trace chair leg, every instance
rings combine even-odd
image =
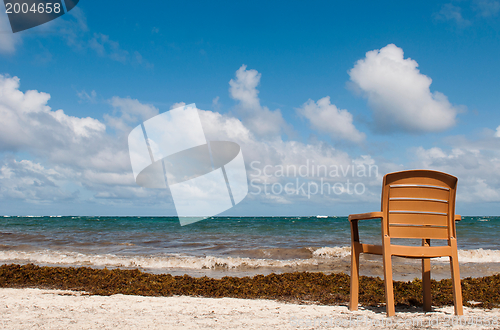
[[[431,284],[430,263],[430,258],[422,258],[422,272],[423,294],[423,307],[424,311],[431,311]]]
[[[359,284],[359,252],[356,248],[354,243],[351,247],[351,266],[350,289],[350,299],[349,308],[352,312],[358,310],[358,306]]]
[[[455,315],[463,315],[462,292],[461,287],[461,283],[459,271],[458,256],[456,240],[452,239],[451,241],[452,249],[452,256],[450,256],[451,276],[452,276],[453,292],[454,299]]]
[[[386,300],[386,311],[388,317],[396,315],[395,314],[394,296],[393,289],[392,265],[391,254],[388,245],[390,245],[390,241],[385,244],[384,245],[383,258],[385,290]]]
[[[422,258],[422,273],[423,295],[423,307],[424,311],[431,311],[431,300],[432,302],[431,293],[431,283],[430,262],[430,258]],[[430,246],[430,239],[422,239],[422,246]]]

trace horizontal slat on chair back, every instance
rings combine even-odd
[[[445,215],[448,211],[448,200],[440,199],[411,198],[405,197],[390,197],[389,202],[389,210],[399,210],[421,212],[444,213]]]
[[[409,225],[417,225],[440,226],[447,226],[448,218],[446,214],[440,214],[418,213],[406,213],[394,211],[390,211],[389,218],[389,225],[396,225],[400,224]]]
[[[399,226],[390,226],[389,230],[389,234],[391,238],[419,238],[432,239],[448,239],[448,227],[434,227],[412,226],[405,226],[407,227]]]
[[[417,177],[403,177],[395,178],[386,183],[387,195],[388,201],[386,201],[388,210],[388,233],[391,238],[414,238],[445,239],[449,239],[449,220],[450,200],[452,189],[450,185],[453,181],[448,178],[448,175],[442,179],[439,177],[426,177],[423,172],[416,171]]]
[[[391,198],[406,197],[410,196],[414,198],[422,198],[433,199],[448,200],[449,196],[449,191],[441,189],[418,189],[418,187],[400,187],[397,189],[391,189]]]

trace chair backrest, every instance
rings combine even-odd
[[[384,215],[384,220],[382,226],[382,234],[394,238],[448,239],[455,238],[455,202],[457,178],[445,173],[428,170],[412,170],[385,174],[382,192],[382,211]]]

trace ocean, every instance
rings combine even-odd
[[[177,217],[90,217],[68,216],[2,216],[0,220],[0,264],[22,264],[33,263],[39,265],[108,268],[138,269],[148,272],[181,275],[220,277],[225,276],[242,276],[299,271],[350,272],[350,227],[346,217],[215,217],[182,227]],[[470,276],[477,277],[500,273],[500,243],[498,236],[500,217],[464,217],[457,225],[457,236],[462,277]],[[412,279],[420,276],[420,261],[395,257],[394,266],[394,279]],[[362,242],[380,244],[380,219],[360,223],[360,235]],[[382,267],[380,256],[362,256],[361,275],[382,276]],[[447,258],[433,259],[433,278],[449,278],[449,263]]]

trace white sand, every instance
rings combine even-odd
[[[32,289],[0,289],[0,328],[5,329],[202,329],[206,328],[219,329],[317,329],[353,328],[364,329],[376,329],[385,328],[389,321],[394,324],[388,328],[408,329],[423,328],[440,329],[444,328],[463,329],[469,328],[500,329],[500,309],[487,310],[466,308],[461,322],[476,322],[472,325],[450,327],[451,323],[460,320],[453,317],[453,307],[436,308],[434,312],[424,314],[419,308],[402,310],[397,308],[397,317],[385,318],[384,308],[366,309],[351,313],[345,306],[327,306],[287,304],[269,300],[252,300],[228,298],[216,299],[179,296],[175,297],[149,297],[120,295],[106,296],[91,296],[80,292]],[[484,324],[478,327],[477,322]],[[411,325],[412,320],[417,327]]]

